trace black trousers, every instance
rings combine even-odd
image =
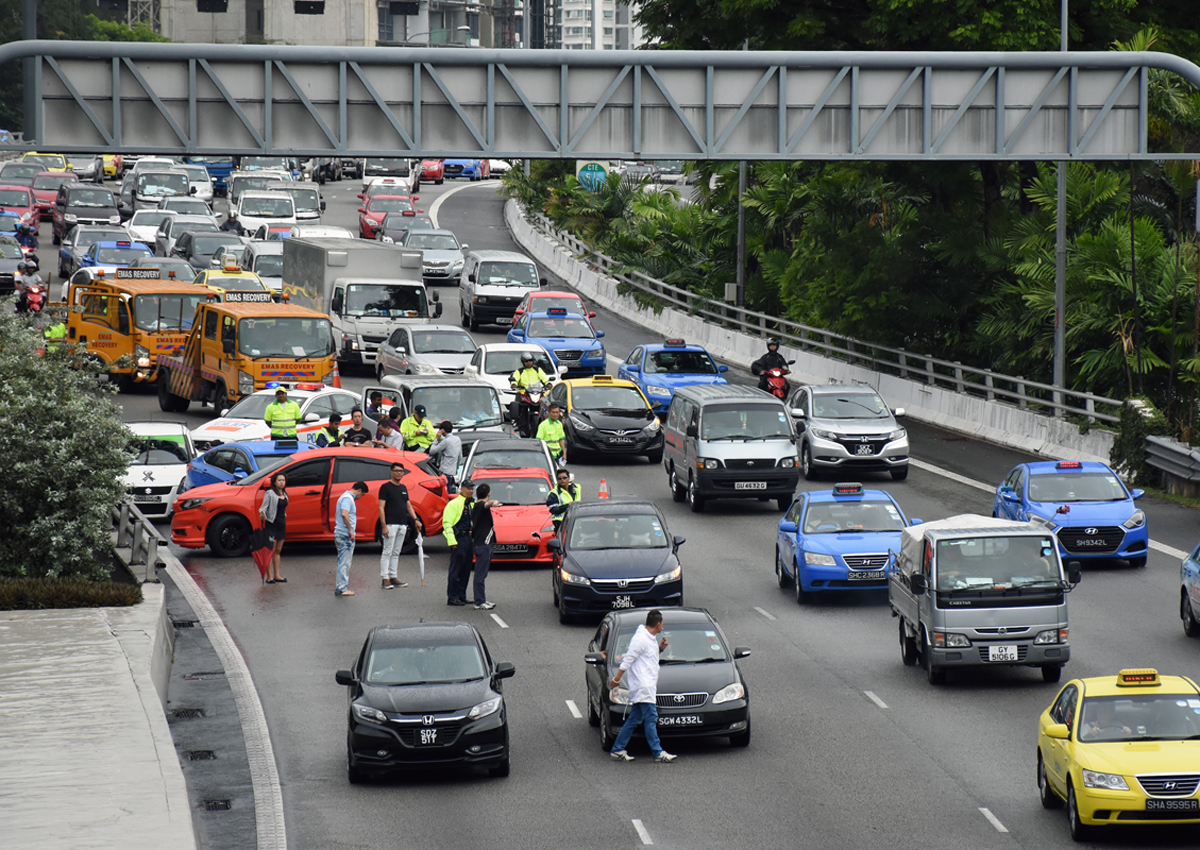
[[[460,599],[465,601],[468,578],[471,572],[474,554],[474,549],[470,534],[468,533],[459,539],[451,554],[448,576],[447,589],[447,600]]]

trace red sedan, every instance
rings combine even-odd
[[[52,214],[59,187],[64,183],[79,183],[78,177],[74,173],[66,172],[42,172],[33,177],[32,190],[35,197],[36,208],[41,221],[52,219]]]
[[[391,212],[410,212],[415,210],[413,199],[404,196],[394,195],[378,195],[368,198],[364,207],[358,208],[359,216],[360,236],[365,239],[375,239],[377,230],[384,217]]]
[[[0,186],[0,207],[7,212],[15,213],[20,216],[22,220],[31,224],[36,227],[38,222],[36,202],[32,191],[28,186],[5,184]]]
[[[333,542],[336,502],[357,480],[369,484],[369,493],[357,501],[355,540],[365,543],[379,539],[377,494],[380,486],[391,477],[390,465],[399,460],[405,467],[404,481],[414,508],[429,535],[440,532],[442,512],[448,499],[444,478],[423,471],[417,464],[426,456],[389,449],[344,447],[319,449],[297,454],[284,463],[233,482],[212,484],[190,489],[175,500],[171,539],[181,547],[197,549],[207,546],[217,557],[237,557],[247,554],[252,529],[262,526],[258,512],[272,473],[280,471],[288,474],[287,541]]]
[[[566,291],[536,290],[527,293],[515,310],[514,316],[519,316],[526,312],[543,312],[553,308],[564,308],[569,312],[583,315],[589,318],[596,318],[596,313],[589,310],[577,293]]]
[[[548,472],[541,468],[478,468],[471,474],[476,486],[486,481],[492,489],[489,498],[503,503],[492,510],[495,532],[493,562],[530,562],[551,565],[554,557],[545,544],[555,535],[554,527],[546,500],[553,486]]]
[[[431,181],[439,185],[443,184],[444,180],[444,162],[440,159],[427,159],[422,161],[421,166],[423,180]]]

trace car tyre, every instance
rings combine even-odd
[[[245,556],[249,549],[252,530],[249,522],[239,514],[227,513],[216,518],[208,527],[207,540],[210,550],[218,557],[225,558]]]
[[[927,637],[923,637],[922,663],[925,668],[929,684],[936,686],[944,684],[946,675],[945,670],[932,664],[932,649],[928,641]]]
[[[1080,843],[1090,840],[1094,831],[1092,827],[1083,823],[1079,814],[1076,795],[1072,783],[1068,780],[1067,795],[1067,810],[1071,837],[1075,842]]]
[[[795,594],[795,598],[798,605],[806,605],[810,600],[811,593],[804,590],[800,571],[798,565],[798,561],[794,560],[793,585]]]
[[[500,762],[488,769],[490,777],[499,778],[509,777],[511,770],[511,766],[510,757],[506,754]]]
[[[687,491],[687,501],[690,508],[693,513],[699,513],[703,512],[705,504],[704,497],[699,494],[698,490],[698,486],[693,475],[689,474],[689,479]]]
[[[1060,681],[1062,673],[1062,666],[1054,664],[1041,665],[1041,670],[1043,681],[1049,683],[1055,683]]]
[[[812,481],[818,479],[818,473],[814,466],[810,449],[807,443],[802,446],[801,453],[801,464],[803,473],[805,480]]]
[[[557,603],[559,614],[559,623],[565,625],[574,622],[574,617],[567,608],[565,598],[562,594],[558,594]]]
[[[1063,804],[1062,799],[1055,794],[1048,781],[1042,756],[1039,751],[1037,758],[1037,781],[1040,800],[1043,808],[1051,810],[1061,808]]]
[[[224,383],[219,383],[216,390],[213,404],[216,415],[221,416],[223,411],[230,407],[228,394]]]
[[[672,465],[669,474],[669,486],[672,492],[673,501],[677,503],[681,503],[685,501],[687,497],[687,488],[680,483],[674,466]]]
[[[1145,567],[1147,563],[1147,557],[1143,556],[1144,557],[1132,558],[1128,559],[1128,562],[1131,567],[1136,569],[1140,569]]]
[[[903,618],[901,618],[899,624],[899,639],[902,662],[905,666],[915,666],[919,659],[915,638],[908,635]]]
[[[470,328],[470,320],[466,312],[462,310],[460,317],[460,323],[463,328]]]
[[[779,497],[776,501],[778,511],[782,513],[787,511],[791,504],[792,499],[791,495],[786,497]]]
[[[440,179],[438,179],[434,181],[436,185],[443,185],[444,181],[444,178]]]
[[[1200,637],[1200,623],[1196,620],[1195,615],[1186,592],[1181,592],[1181,617],[1183,624],[1183,630],[1186,636],[1193,638]]]
[[[647,454],[647,459],[651,465],[657,465],[662,463],[663,457],[663,448],[658,449]]]
[[[779,550],[777,545],[775,552],[775,560],[774,567],[778,586],[782,589],[789,587],[790,581],[787,575],[783,570]]]
[[[611,729],[609,725],[609,711],[605,708],[601,714],[599,728],[599,734],[601,747],[604,752],[610,752],[616,741],[617,735]]]
[[[160,409],[164,412],[173,412],[172,396],[169,390],[170,371],[160,369],[156,378],[158,401]]]
[[[587,703],[587,719],[590,726],[594,728],[599,727],[600,723],[600,715],[593,704],[591,694],[589,689]]]
[[[747,747],[751,739],[751,722],[749,717],[747,717],[746,725],[746,729],[742,732],[729,736],[730,745],[734,747]]]
[[[366,774],[357,767],[352,753],[348,749],[347,760],[347,777],[350,784],[363,784],[367,779]]]
[[[905,480],[908,476],[908,464],[899,468],[893,468],[891,471],[891,476],[893,480],[900,481]]]

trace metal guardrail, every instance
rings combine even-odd
[[[136,577],[137,573],[132,567],[143,566],[142,582],[158,582],[156,569],[166,564],[158,557],[158,546],[167,544],[153,525],[132,502],[126,499],[113,509],[112,516],[116,536],[115,545],[118,550],[125,549],[131,550],[127,562]]]
[[[1149,436],[1146,440],[1146,462],[1153,467],[1176,477],[1192,482],[1200,482],[1200,451],[1184,443],[1170,438],[1158,436]]]
[[[728,304],[663,282],[636,271],[624,273],[625,265],[595,250],[574,236],[557,228],[542,213],[534,213],[529,220],[539,231],[563,245],[580,259],[663,306],[673,306],[721,326],[762,337],[777,336],[800,351],[818,351],[824,356],[956,392],[1011,403],[1020,408],[1055,416],[1079,416],[1090,422],[1118,423],[1122,401],[1079,391],[1058,388],[1017,376],[1010,376],[896,348],[887,347]]]

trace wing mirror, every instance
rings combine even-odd
[[[1076,584],[1080,583],[1082,579],[1081,562],[1077,560],[1072,560],[1067,563],[1067,571],[1068,581],[1072,584]]]
[[[335,674],[335,679],[338,685],[349,686],[355,684],[355,681],[352,672],[349,670],[338,670]]]
[[[230,339],[227,339],[222,341],[222,349],[224,354],[232,356],[235,352],[234,345],[234,341]]]
[[[915,595],[924,595],[928,589],[924,575],[920,573],[916,573],[911,576],[909,580],[910,591]]]
[[[751,648],[747,646],[736,646],[733,651],[733,655],[735,659],[739,659],[749,657],[751,654]]]
[[[600,665],[604,663],[605,659],[602,653],[596,652],[590,652],[585,654],[584,659],[586,664],[593,665]]]
[[[639,364],[633,363],[635,364],[626,364],[625,368],[627,371],[636,373],[641,371]]]
[[[905,408],[900,407],[893,409],[893,415],[896,417],[903,417],[907,414]]]
[[[793,408],[789,410],[791,417],[798,419],[802,419],[806,418],[806,412],[801,408]]]
[[[694,424],[688,424],[685,430],[685,436],[693,438],[698,437],[698,427]]]
[[[512,677],[515,673],[515,667],[511,662],[504,661],[497,663],[494,675],[496,679],[503,679]]]
[[[555,538],[547,541],[546,545],[548,550],[557,552],[561,552],[561,541]]]

